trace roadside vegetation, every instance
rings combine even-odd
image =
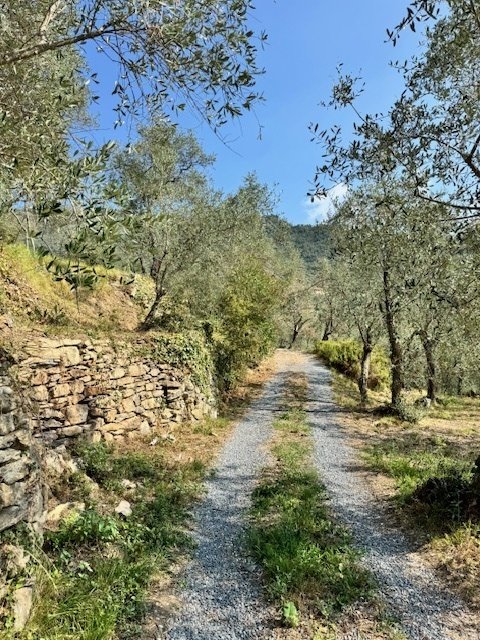
[[[164,434],[160,445],[150,446],[146,440],[118,451],[102,443],[95,444],[79,443],[76,451],[81,471],[62,478],[58,487],[49,487],[53,494],[60,492],[63,501],[71,502],[71,511],[54,527],[47,529],[42,549],[34,545],[30,550],[37,566],[36,572],[37,586],[33,611],[27,627],[14,637],[53,640],[139,637],[148,611],[148,593],[154,575],[168,570],[170,564],[189,551],[191,544],[186,526],[191,505],[201,494],[201,484],[207,469],[206,451],[210,452],[228,425],[227,421],[218,420],[197,428],[196,439],[201,446],[193,458],[185,454],[184,444],[177,443],[177,438],[189,438],[185,428],[174,434]],[[122,515],[114,511],[122,500],[133,506]],[[11,638],[8,629],[2,637]]]
[[[379,633],[378,638],[400,638],[390,620],[383,619],[380,603],[375,601],[375,584],[367,570],[361,566],[361,553],[354,548],[349,531],[337,522],[329,507],[327,494],[311,462],[312,444],[304,406],[306,399],[306,380],[303,375],[290,376],[285,393],[284,411],[274,423],[275,434],[270,448],[274,463],[265,468],[253,495],[248,543],[252,554],[263,570],[267,594],[277,607],[285,629],[285,637],[297,638],[296,633],[314,634],[315,638],[334,638],[336,630],[347,628],[353,611],[362,611],[360,627]]]
[[[422,545],[422,553],[470,603],[478,606],[480,555],[480,514],[478,508],[478,489],[479,481],[477,453],[480,449],[480,401],[476,398],[441,397],[433,408],[416,422],[406,421],[395,415],[384,415],[385,392],[372,392],[367,409],[359,406],[355,384],[343,375],[335,374],[334,385],[336,401],[347,410],[340,418],[352,441],[360,451],[366,468],[373,473],[369,475],[370,487],[380,496],[391,500],[392,517]],[[420,395],[418,391],[410,399],[412,403]]]
[[[171,615],[176,603],[172,598],[176,576],[194,548],[189,530],[191,510],[195,502],[202,497],[203,483],[217,452],[230,432],[232,424],[260,389],[269,372],[269,363],[249,374],[247,380],[225,399],[222,410],[223,417],[192,424],[183,424],[117,445],[79,441],[72,453],[80,471],[60,476],[49,487],[50,501],[69,507],[54,521],[47,523],[42,544],[26,530],[2,533],[2,543],[21,543],[33,559],[36,588],[34,604],[28,625],[20,632],[13,633],[10,618],[0,633],[1,640],[87,640],[143,638],[156,638],[156,624]],[[115,511],[124,501],[130,506],[121,513]],[[164,603],[160,600],[163,592],[169,593]]]

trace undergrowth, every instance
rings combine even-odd
[[[395,440],[389,439],[365,448],[364,457],[369,468],[394,478],[396,485],[396,500],[403,509],[411,509],[418,516],[422,516],[422,522],[435,529],[446,530],[451,523],[467,519],[462,507],[462,492],[466,490],[472,478],[472,469],[473,459],[465,456],[463,452],[453,445],[440,437],[427,437],[414,433],[399,435]]]
[[[316,341],[314,350],[316,355],[324,361],[326,365],[331,367],[343,374],[352,379],[357,380],[360,374],[360,367],[362,352],[362,347],[357,341],[350,339],[337,340]],[[390,380],[390,367],[388,357],[382,348],[374,347],[371,357],[371,362],[368,386],[370,389],[379,390],[386,388]]]
[[[33,553],[37,566],[37,595],[31,620],[23,632],[16,635],[9,629],[0,634],[1,639],[42,640],[123,640],[142,637],[142,625],[146,610],[146,601],[149,585],[154,574],[166,568],[179,554],[187,552],[193,543],[185,528],[192,502],[199,496],[207,465],[197,459],[173,463],[165,458],[161,450],[150,448],[141,452],[131,451],[120,453],[102,444],[82,443],[78,448],[85,472],[99,484],[96,495],[86,495],[86,509],[63,520],[57,529],[46,533],[44,544]],[[131,501],[132,513],[128,518],[117,515],[113,508],[123,497]],[[88,482],[80,483],[78,477],[69,484],[77,491],[80,486],[85,498]],[[122,482],[127,480],[131,483],[128,492]]]

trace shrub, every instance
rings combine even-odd
[[[349,339],[334,341],[320,341],[316,343],[315,350],[317,355],[324,360],[327,365],[332,367],[344,374],[350,377],[358,377],[359,373],[359,367],[362,351],[360,345],[353,340]]]
[[[326,365],[335,369],[345,375],[354,379],[358,379],[360,372],[362,349],[361,344],[352,339],[318,341],[315,345],[315,354],[324,361]],[[381,389],[388,385],[390,376],[390,367],[389,360],[383,349],[375,347],[372,353],[368,387],[372,389]]]
[[[420,421],[425,415],[426,411],[426,407],[419,404],[410,404],[402,397],[395,405],[393,408],[393,413],[399,418],[403,421],[409,423],[414,424]]]
[[[218,330],[213,337],[215,360],[219,386],[222,391],[228,391],[242,378],[247,368],[256,365],[273,350],[277,342],[275,315],[279,300],[280,284],[260,263],[254,261],[238,268],[230,276],[220,301],[218,312]]]
[[[83,468],[86,474],[100,485],[104,485],[111,476],[113,468],[112,462],[113,458],[112,453],[112,449],[103,442],[92,444],[80,440],[75,447],[75,452],[81,459]]]
[[[183,334],[173,333],[157,333],[153,335],[149,353],[147,355],[159,362],[168,364],[190,372],[194,381],[208,396],[211,392],[212,386],[212,378],[214,371],[214,365],[211,353],[202,334],[192,331]]]

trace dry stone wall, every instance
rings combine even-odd
[[[182,422],[200,420],[207,416],[216,417],[213,386],[209,389],[201,388],[191,373],[166,363],[156,362],[145,345],[96,341],[41,338],[27,345],[24,358],[0,374],[0,532],[23,520],[40,529],[44,508],[44,486],[41,460],[48,460],[52,450],[60,451],[80,436],[96,441],[120,441],[140,435],[148,435],[154,428]]]
[[[28,357],[18,367],[19,380],[30,388],[30,398],[37,414],[33,416],[35,437],[52,446],[68,443],[72,437],[86,436],[96,441],[103,439],[111,441],[148,433],[156,426],[201,419],[216,414],[213,392],[200,388],[190,373],[141,355],[142,344],[135,344],[65,340],[43,339],[27,348]]]
[[[0,376],[0,531],[10,527],[21,521],[27,521],[37,528],[42,518],[43,510],[43,491],[40,474],[39,452],[33,441],[33,428],[32,422],[21,407],[8,375]]]
[[[27,523],[40,536],[45,518],[48,492],[46,478],[54,469],[56,474],[69,473],[76,466],[68,454],[67,446],[80,436],[96,441],[120,441],[140,435],[147,435],[155,428],[185,421],[193,421],[216,415],[213,383],[205,376],[201,387],[191,371],[157,361],[147,343],[117,343],[98,341],[40,338],[30,342],[22,351],[22,355],[15,364],[5,362],[0,370],[0,533],[20,523]],[[29,569],[30,557],[23,549],[0,536],[0,623],[11,615],[15,631],[22,629],[28,618],[32,604],[34,580]]]

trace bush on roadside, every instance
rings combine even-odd
[[[362,351],[361,344],[352,339],[343,339],[339,340],[317,341],[315,345],[315,354],[324,361],[326,365],[335,369],[348,377],[357,380],[360,374]],[[382,348],[375,347],[372,354],[368,386],[371,389],[382,389],[388,385],[390,376],[390,367],[388,358]]]

